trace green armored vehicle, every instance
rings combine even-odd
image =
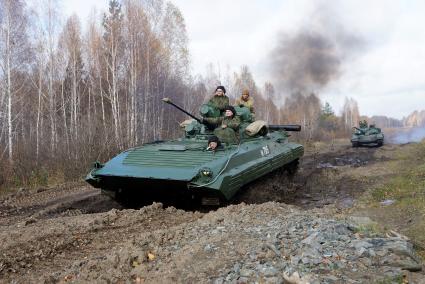
[[[179,139],[167,141],[159,141],[145,144],[139,147],[126,150],[104,164],[97,162],[87,176],[86,181],[96,188],[101,188],[103,192],[111,196],[119,202],[127,204],[133,200],[142,201],[146,204],[153,201],[160,201],[166,204],[182,201],[190,201],[190,203],[206,205],[220,205],[231,199],[244,185],[257,179],[277,169],[285,169],[292,174],[297,168],[299,159],[304,153],[303,145],[289,142],[287,131],[300,131],[301,125],[272,125],[260,127],[258,131],[249,132],[252,119],[249,109],[244,107],[234,107],[241,121],[240,129],[238,134],[239,144],[224,143],[212,151],[208,146],[208,141],[213,135],[213,130],[204,123],[204,119],[197,118],[173,103],[168,99],[164,99],[165,102],[179,109],[195,119],[182,124],[185,135]],[[203,118],[220,115],[216,110],[207,105],[203,105],[200,112]]]
[[[358,147],[364,145],[369,145],[382,146],[384,142],[384,135],[381,130],[380,128],[376,128],[374,124],[369,125],[369,127],[367,121],[361,121],[359,124],[359,128],[355,127],[353,127],[353,132],[352,136],[351,141],[353,147]]]

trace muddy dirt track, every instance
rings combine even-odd
[[[0,199],[0,283],[15,283],[99,282],[104,283],[183,282],[221,283],[225,282],[242,283],[259,281],[274,283],[359,283],[384,279],[399,279],[405,270],[418,272],[422,266],[404,238],[396,235],[376,240],[370,236],[359,236],[353,228],[357,225],[346,220],[335,221],[332,214],[352,207],[356,200],[368,186],[382,182],[386,176],[371,180],[356,178],[357,174],[388,159],[387,153],[401,146],[387,145],[382,148],[352,148],[347,145],[330,145],[319,151],[311,149],[301,161],[298,173],[293,178],[281,173],[274,173],[246,187],[236,198],[232,205],[216,210],[189,210],[162,207],[160,203],[138,209],[125,209],[96,190],[82,183],[68,184],[54,188],[41,188],[30,191],[24,189]],[[395,254],[390,241],[407,248],[399,254]],[[313,235],[317,238],[328,237],[318,242],[310,240]],[[339,234],[329,235],[323,233],[334,231]]]

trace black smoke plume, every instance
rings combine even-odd
[[[328,10],[321,7],[316,14],[309,18],[309,22],[297,32],[293,34],[281,33],[278,40],[277,45],[272,52],[271,59],[272,74],[274,82],[278,89],[288,94],[299,93],[306,94],[318,92],[332,81],[337,79],[341,76],[346,59],[354,54],[359,50],[363,44],[362,40],[356,35],[347,31],[340,22],[336,20],[336,16]]]

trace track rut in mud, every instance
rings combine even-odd
[[[355,200],[373,181],[363,180],[358,172],[386,160],[385,151],[392,151],[391,145],[384,149],[374,148],[352,148],[342,144],[336,148],[307,153],[301,162],[299,171],[291,178],[285,173],[274,173],[246,187],[236,198],[235,205],[211,211],[180,210],[172,207],[163,209],[160,203],[138,209],[125,209],[95,189],[81,183],[41,189],[34,191],[23,190],[0,199],[0,237],[2,244],[0,259],[0,282],[16,281],[20,283],[64,282],[119,281],[130,278],[132,282],[153,281],[193,281],[197,282],[230,281],[237,279],[260,279],[279,280],[282,275],[274,272],[283,269],[289,273],[295,269],[302,272],[303,262],[293,262],[305,253],[304,248],[285,244],[287,230],[293,233],[287,238],[297,238],[309,233],[318,226],[345,226],[326,219],[315,221],[313,216],[325,216],[327,211],[320,209],[329,203],[341,208],[350,208]],[[269,243],[270,231],[279,236],[279,244]],[[332,260],[325,251],[325,261],[342,265],[339,256]],[[371,273],[365,265],[358,264],[361,268],[366,278]],[[306,231],[297,233],[297,225],[291,227],[294,222],[301,225]],[[348,238],[356,238],[355,234],[344,231]],[[392,273],[398,273],[400,268],[391,268]],[[413,268],[417,268],[416,262],[410,262]],[[263,218],[267,218],[267,224],[261,223]],[[258,231],[261,226],[265,226],[264,231]],[[316,277],[324,277],[319,271]],[[298,218],[296,222],[290,218]]]

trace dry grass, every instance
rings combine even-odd
[[[405,145],[401,147],[394,147],[394,149],[386,149],[385,153],[389,156],[390,160],[375,166],[375,168],[368,168],[368,172],[358,173],[370,178],[380,178],[381,180],[372,188],[365,193],[361,199],[356,210],[364,215],[367,215],[377,221],[392,229],[396,229],[410,238],[416,246],[420,255],[425,259],[425,142],[422,143]],[[390,205],[384,205],[380,203],[386,200],[390,200],[395,202]],[[383,154],[377,151],[376,155]]]

